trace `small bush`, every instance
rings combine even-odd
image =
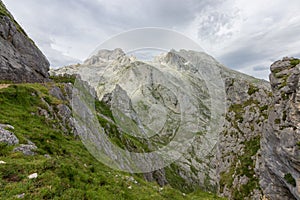
[[[300,62],[300,60],[298,59],[293,59],[295,60],[291,60],[290,63],[292,66],[295,66],[299,64]]]
[[[296,182],[292,175],[289,173],[287,174],[285,174],[284,178],[287,182],[288,183],[295,187],[296,186]]]
[[[65,75],[54,76],[50,76],[50,80],[51,78],[54,82],[59,83],[70,83],[74,84],[76,79],[76,75],[72,75],[64,74]]]
[[[248,94],[251,95],[257,92],[258,90],[259,92],[259,89],[253,85],[251,84],[249,85]]]

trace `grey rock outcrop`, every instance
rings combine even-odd
[[[223,130],[220,135],[218,148],[219,152],[217,153],[218,161],[217,167],[219,180],[219,193],[223,196],[228,197],[231,199],[261,199],[263,195],[259,189],[259,183],[258,174],[255,168],[260,156],[260,141],[263,125],[267,119],[268,106],[271,101],[270,92],[270,88],[264,85],[251,83],[242,79],[230,78],[226,78],[226,89],[228,109],[226,115],[226,119]]]
[[[0,126],[0,143],[5,143],[9,145],[14,145],[19,144],[19,140],[15,135],[15,134],[1,127],[7,127],[4,125],[1,126],[1,123]]]
[[[30,144],[22,144],[19,146],[14,148],[13,151],[14,152],[21,152],[25,155],[27,156],[31,156],[35,155],[34,149],[35,150],[37,149],[36,145],[31,142]]]
[[[270,82],[272,87],[273,95],[273,100],[268,115],[268,120],[263,129],[263,136],[261,142],[261,150],[262,162],[260,168],[260,184],[264,193],[268,199],[274,200],[279,199],[285,200],[300,199],[300,115],[300,93],[299,82],[300,72],[299,74],[300,63],[298,59],[290,58],[283,58],[285,59],[275,62],[271,67]]]
[[[76,131],[76,130],[74,126],[75,121],[72,114],[73,114],[71,109],[72,101],[72,92],[73,88],[72,84],[66,83],[62,83],[61,82],[60,87],[53,85],[49,88],[49,94],[54,97],[61,102],[56,105],[50,105],[45,99],[41,99],[46,106],[48,108],[46,109],[40,107],[39,106],[37,111],[35,114],[42,116],[44,116],[47,120],[51,121],[52,120],[56,120],[57,122],[54,126],[61,129],[65,133],[71,133],[77,136]]]
[[[38,48],[22,29],[14,20],[12,16],[6,9],[3,3],[0,1],[1,14],[0,15],[0,81],[6,81],[19,83],[22,82],[44,82],[48,80],[49,63],[46,58]]]

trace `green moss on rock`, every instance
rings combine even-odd
[[[294,59],[290,61],[290,64],[294,67],[300,63],[300,59]]]
[[[252,84],[249,85],[248,94],[251,95],[259,91],[259,89]]]
[[[260,189],[258,180],[256,177],[254,170],[255,166],[255,161],[251,158],[256,154],[260,147],[260,139],[259,137],[255,137],[250,140],[245,142],[244,145],[245,145],[244,150],[245,154],[238,156],[237,154],[236,156],[230,167],[228,171],[224,172],[221,173],[220,178],[220,190],[222,193],[225,187],[226,186],[229,191],[230,189],[233,196],[233,199],[243,199],[246,197],[250,197],[251,193],[254,189]],[[233,187],[233,183],[234,179],[237,176],[241,176],[239,177],[245,176],[249,179],[247,183],[244,185],[242,185],[238,188]],[[238,161],[239,162],[241,163],[237,165]]]

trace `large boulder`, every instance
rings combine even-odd
[[[44,82],[48,80],[49,63],[46,58],[34,43],[26,34],[24,30],[19,26],[12,16],[7,10],[4,5],[0,0],[0,81],[6,81],[19,83],[22,82]]]

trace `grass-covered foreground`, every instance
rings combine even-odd
[[[38,148],[35,156],[26,156],[19,152],[12,152],[13,147],[0,142],[0,161],[3,161],[7,164],[0,164],[0,199],[16,199],[18,195],[24,199],[103,199],[114,200],[131,199],[135,200],[140,199],[153,199],[157,200],[162,199],[218,199],[215,195],[199,191],[189,194],[185,194],[169,186],[161,187],[155,183],[146,182],[141,175],[134,175],[112,170],[94,159],[92,155],[87,151],[79,139],[74,137],[72,134],[64,133],[58,125],[57,118],[50,118],[56,110],[50,111],[47,104],[54,107],[59,104],[68,103],[57,99],[48,94],[48,90],[55,83],[49,83],[45,84],[25,84],[11,85],[7,88],[0,89],[0,124],[10,124],[16,128],[13,130],[9,130],[17,136],[21,144],[27,144],[28,140],[32,141]],[[41,108],[49,111],[49,118],[38,114]],[[34,179],[29,179],[28,176],[33,173],[37,173],[38,177]],[[59,87],[63,87],[63,84],[56,83]]]

